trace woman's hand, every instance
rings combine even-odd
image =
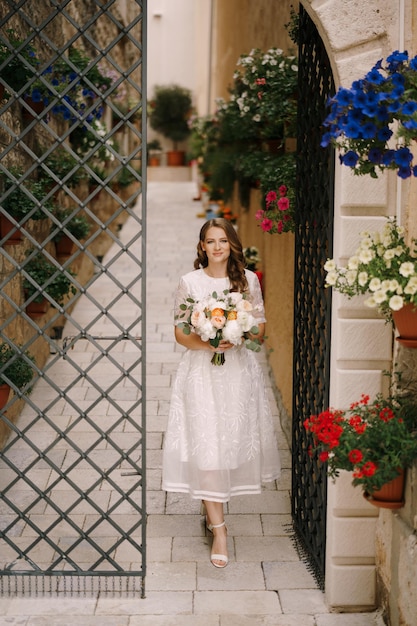
[[[224,352],[233,347],[235,346],[231,343],[225,340],[220,340],[219,345],[216,347],[212,346],[209,342],[207,342],[210,350],[213,352]]]

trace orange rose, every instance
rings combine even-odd
[[[224,314],[224,310],[220,308],[214,308],[211,313],[212,317],[222,317]]]
[[[237,311],[235,310],[230,310],[227,316],[228,320],[236,320],[237,318]]]

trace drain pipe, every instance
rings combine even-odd
[[[214,12],[214,0],[210,0],[210,12],[209,35],[208,63],[208,80],[207,97],[207,101],[206,105],[207,109],[206,115],[210,115],[211,111],[212,83],[212,64],[213,42],[213,34]],[[403,0],[399,1],[403,3]]]
[[[405,0],[399,0],[399,31],[398,50],[403,51],[405,48]],[[402,180],[399,180],[397,176],[396,203],[396,215],[397,221],[401,226],[402,220]]]

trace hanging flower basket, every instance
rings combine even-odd
[[[363,304],[371,308],[377,309],[390,321],[399,313],[398,319],[404,315],[403,309],[409,305],[417,310],[417,258],[416,243],[414,239],[412,249],[405,242],[405,229],[396,223],[395,219],[389,218],[382,231],[371,234],[367,232],[362,232],[360,244],[354,255],[348,259],[346,266],[338,267],[333,259],[328,259],[324,266],[326,273],[326,285],[350,298],[362,294],[370,295]],[[399,329],[400,336],[405,339],[412,339],[416,337],[407,330]],[[414,320],[414,315],[410,313],[410,309],[406,309],[405,315],[407,320]]]
[[[330,143],[340,150],[340,162],[351,168],[354,174],[362,175],[368,174],[372,177],[377,178],[377,170],[382,171],[386,169],[396,170],[399,177],[404,179],[412,176],[417,176],[417,165],[413,165],[413,155],[409,148],[417,135],[417,56],[409,60],[407,52],[394,51],[384,62],[380,59],[362,79],[354,81],[350,88],[341,87],[330,102],[330,112],[324,122],[327,131],[323,136],[321,145],[326,148]]]

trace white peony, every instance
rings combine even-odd
[[[239,345],[241,342],[242,334],[242,330],[240,324],[237,320],[229,320],[224,327],[222,333],[223,339],[235,345]]]

